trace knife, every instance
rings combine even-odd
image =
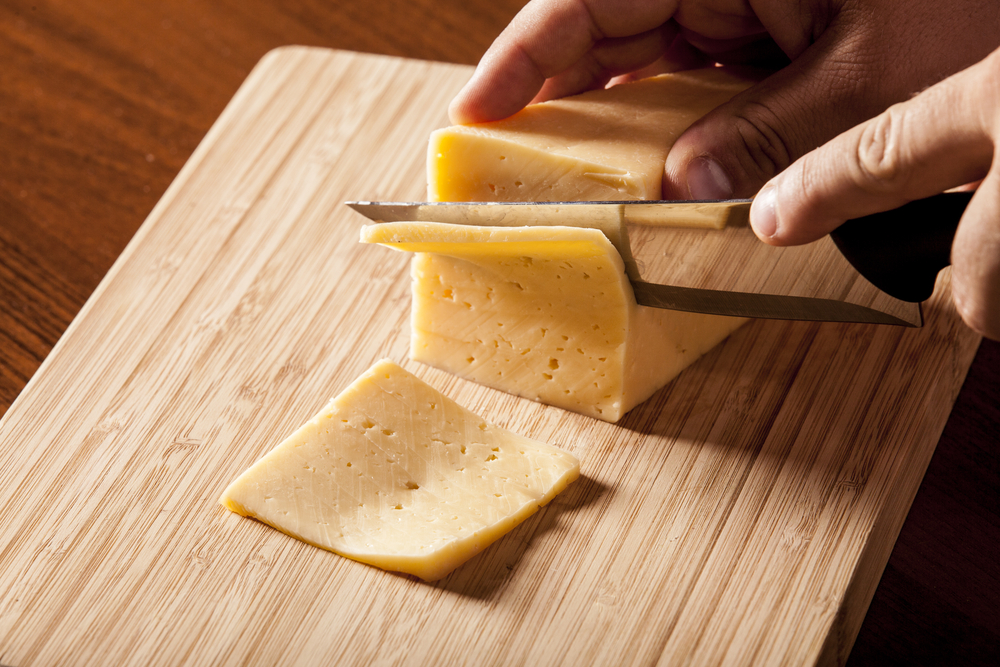
[[[959,220],[973,193],[946,193],[912,202],[896,209],[848,221],[830,235],[807,245],[776,247],[758,240],[747,222],[751,200],[558,202],[346,202],[349,207],[376,222],[417,221],[490,226],[519,226],[558,225],[601,229],[621,253],[638,304],[654,307],[740,317],[877,323],[919,327],[924,323],[920,303],[931,296],[938,272],[950,263],[950,249]]]

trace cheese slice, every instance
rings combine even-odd
[[[479,227],[420,222],[399,222],[364,226],[360,240],[416,253],[412,265],[411,358],[515,394],[614,423],[745,321],[637,306],[620,254],[602,232],[596,229],[553,226],[531,227]]]
[[[552,201],[661,199],[663,166],[668,151],[680,134],[693,122],[749,86],[750,82],[717,68],[664,75],[529,106],[508,119],[487,123],[443,128],[431,133],[427,155],[428,197],[431,201]]]
[[[441,578],[522,522],[579,476],[579,463],[573,455],[556,447],[517,435],[483,420],[387,359],[374,365],[302,427],[236,479],[224,492],[219,502],[232,511],[259,520],[305,542],[383,569],[411,574],[428,581]]]

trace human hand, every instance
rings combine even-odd
[[[664,57],[666,68],[683,68],[716,61],[728,64],[789,64],[703,118],[680,137],[666,158],[663,197],[707,199],[751,196],[769,179],[801,155],[895,103],[986,56],[1000,41],[1000,5],[994,0],[953,0],[945,6],[934,0],[533,0],[520,12],[484,55],[473,78],[452,102],[450,112],[453,123],[479,122],[507,117],[529,103],[603,86],[613,78],[641,69]]]
[[[952,295],[959,313],[971,328],[990,338],[1000,340],[1000,150],[1000,49],[983,61],[931,87],[910,100],[891,107],[882,114],[842,134],[798,160],[764,186],[751,205],[750,222],[760,239],[775,246],[808,243],[825,235],[847,220],[898,207],[904,203],[982,180],[959,224],[952,248]]]

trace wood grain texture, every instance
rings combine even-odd
[[[272,0],[168,1],[154,4],[112,0],[16,0],[0,3],[0,51],[4,65],[0,70],[0,249],[4,261],[0,267],[0,350],[0,408],[7,408],[110,267],[255,64],[268,50],[287,44],[317,45],[473,65],[524,1],[492,0],[488,2],[379,0],[365,3],[321,0],[275,4]]]
[[[361,3],[333,0],[195,2],[191,0],[133,3],[112,0],[0,2],[0,222],[0,412],[8,409],[256,62],[270,49],[291,42],[473,64],[522,4],[520,0],[371,0]],[[996,447],[1000,430],[1000,343],[983,341],[893,554],[851,656],[850,665],[995,664],[1000,651],[1000,566],[995,556],[1000,532],[1000,456]],[[12,471],[0,467],[0,489],[10,484]],[[15,664],[11,654],[0,653],[0,664]],[[68,646],[79,645],[72,633],[63,637]]]
[[[340,203],[351,198],[411,200],[424,188],[424,144],[429,130],[445,123],[444,105],[471,72],[466,67],[291,47],[270,54],[246,82],[0,424],[3,526],[0,541],[0,655],[9,664],[155,664],[394,663],[613,664],[806,664],[843,662],[979,341],[956,320],[942,279],[921,330],[753,321],[616,426],[502,394],[407,361],[408,258],[355,243],[361,220]],[[320,551],[222,509],[216,499],[225,485],[379,357],[392,357],[486,418],[531,437],[561,444],[583,459],[583,478],[534,517],[436,586],[387,573]]]

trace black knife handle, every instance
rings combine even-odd
[[[898,299],[909,302],[922,302],[931,296],[938,272],[950,264],[950,251],[959,221],[974,193],[970,192],[958,192],[941,194],[908,203],[899,208],[847,221],[830,234],[840,251],[858,272],[881,290]]]

